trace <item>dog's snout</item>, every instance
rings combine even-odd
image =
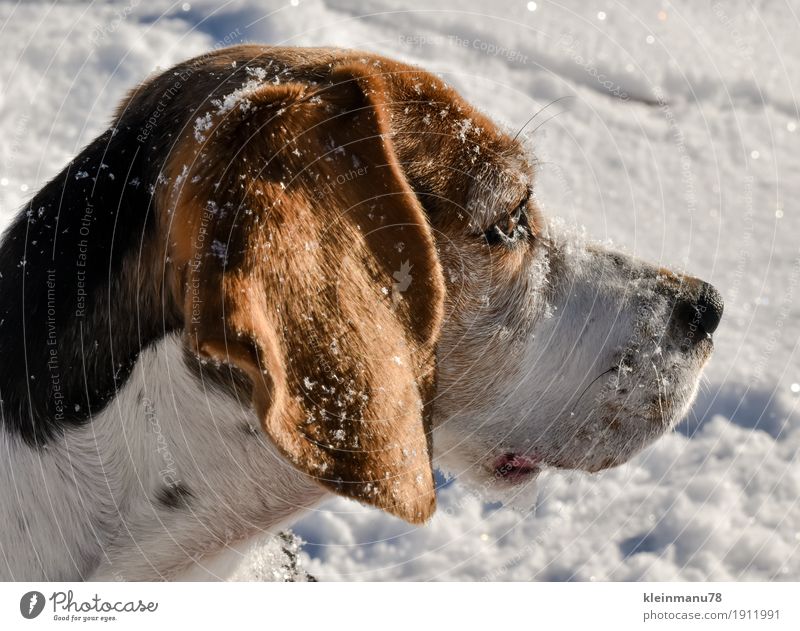
[[[718,290],[708,283],[701,281],[697,281],[696,289],[690,295],[679,298],[675,306],[674,316],[680,324],[681,328],[685,328],[691,342],[696,342],[715,332],[721,320],[724,305],[722,297]]]

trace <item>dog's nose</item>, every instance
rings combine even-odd
[[[696,343],[707,335],[712,335],[717,328],[723,314],[723,300],[721,295],[711,284],[701,281],[697,281],[696,289],[692,292],[691,296],[683,296],[675,306],[674,316],[681,327],[688,329],[686,342],[690,344]]]
[[[710,335],[714,333],[720,323],[723,312],[724,306],[723,298],[717,289],[710,284],[703,282],[700,291],[695,307],[699,316],[699,325],[706,333]]]

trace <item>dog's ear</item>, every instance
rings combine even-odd
[[[430,518],[435,506],[430,441],[430,409],[435,383],[435,347],[442,317],[444,285],[431,231],[424,214],[397,161],[390,139],[384,81],[357,64],[334,68],[326,82],[311,87],[298,83],[262,84],[218,102],[198,123],[168,167],[176,182],[169,230],[189,344],[200,357],[232,365],[250,377],[253,405],[268,436],[297,468],[337,493],[378,507],[415,524]]]

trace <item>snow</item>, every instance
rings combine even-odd
[[[118,3],[64,4],[0,2],[0,133],[0,219],[5,225],[25,201],[107,125],[116,104],[129,88],[152,72],[209,49],[243,41],[298,45],[337,45],[364,48],[420,64],[437,73],[477,105],[514,131],[546,104],[565,95],[525,130],[539,161],[536,197],[546,213],[586,227],[588,233],[638,255],[713,281],[725,297],[726,309],[701,394],[686,422],[627,465],[596,475],[547,473],[528,510],[515,511],[476,497],[456,480],[440,480],[439,509],[431,524],[420,528],[338,498],[310,512],[293,530],[305,540],[302,563],[319,580],[663,580],[800,579],[800,412],[800,367],[797,345],[800,334],[800,180],[799,44],[797,11],[789,1],[649,2],[513,1],[491,4],[474,0],[415,2],[323,0],[171,3],[127,0]],[[240,578],[282,578],[274,543],[255,553]]]

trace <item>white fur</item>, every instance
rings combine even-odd
[[[553,223],[535,246],[521,282],[494,277],[489,295],[472,310],[456,310],[440,341],[439,386],[435,409],[434,446],[437,464],[452,475],[493,496],[517,494],[508,487],[530,481],[531,477],[509,481],[495,471],[497,459],[507,453],[528,456],[543,469],[550,467],[595,471],[627,461],[632,455],[664,433],[683,416],[694,397],[701,371],[712,349],[708,339],[689,350],[680,350],[681,329],[670,319],[681,289],[653,265],[601,248]],[[509,306],[498,316],[497,304]]]
[[[110,405],[87,425],[70,431],[37,452],[5,432],[0,432],[0,491],[2,546],[0,579],[49,580],[99,579],[138,580],[186,578],[224,577],[234,570],[248,539],[278,530],[284,523],[318,501],[325,492],[282,459],[259,429],[255,415],[215,389],[205,388],[184,363],[181,339],[172,334],[143,352],[133,374]],[[185,510],[164,507],[154,499],[160,489],[177,482],[193,492]],[[252,426],[252,436],[244,429]]]

